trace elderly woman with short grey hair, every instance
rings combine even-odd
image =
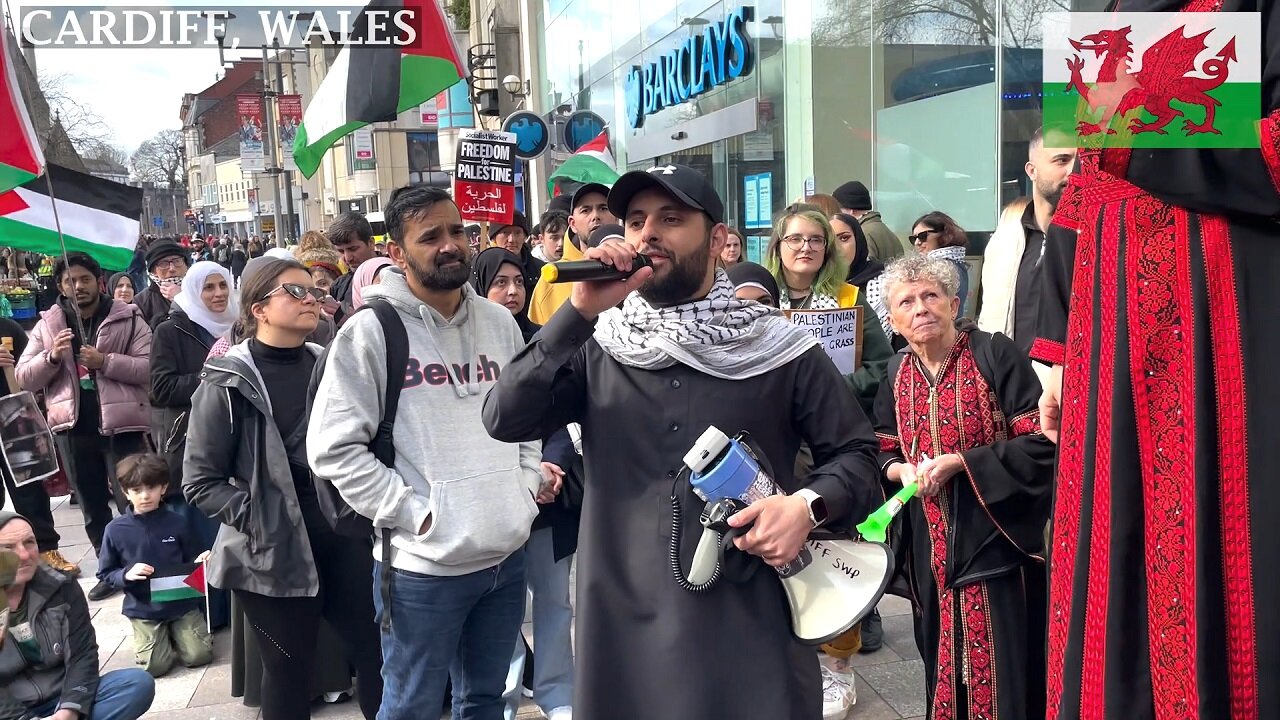
[[[885,299],[893,328],[909,345],[893,359],[876,401],[874,417],[881,448],[880,463],[889,481],[917,485],[920,501],[910,503],[903,535],[907,543],[905,573],[917,611],[917,639],[926,667],[926,686],[931,717],[1032,717],[1043,714],[1045,695],[1043,668],[1046,621],[1046,573],[1043,535],[1050,507],[1054,449],[1040,430],[1038,404],[1040,385],[1028,359],[1007,337],[958,326],[960,279],[952,261],[915,254],[891,263],[884,274]]]

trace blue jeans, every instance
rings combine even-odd
[[[526,545],[528,571],[527,582],[533,597],[533,641],[536,657],[532,690],[535,703],[544,713],[573,704],[574,663],[571,636],[573,613],[570,597],[570,574],[572,555],[555,562],[551,527],[535,530]],[[515,720],[520,700],[520,687],[524,673],[525,657],[524,646],[518,635],[506,682],[506,720]]]
[[[494,567],[462,576],[429,576],[397,569],[392,572],[391,595],[391,631],[381,633],[384,691],[377,720],[418,720],[437,717],[443,704],[446,680],[453,677],[453,718],[464,720],[502,720],[504,680],[523,617],[525,585],[525,552],[522,548]],[[379,623],[385,609],[375,580],[374,595]],[[382,564],[378,562],[373,573],[376,580]]]
[[[143,669],[123,669],[106,673],[101,676],[89,720],[135,720],[150,709],[155,693],[155,680]],[[42,706],[28,708],[35,717],[46,717],[55,714],[61,699],[55,699]]]

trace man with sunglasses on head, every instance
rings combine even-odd
[[[380,621],[390,618],[390,629],[382,632],[385,686],[379,720],[416,720],[438,717],[450,674],[468,718],[501,718],[505,705],[502,696],[525,608],[525,545],[540,503],[552,502],[559,484],[541,489],[541,442],[506,443],[490,439],[481,420],[482,401],[524,341],[512,313],[472,290],[470,244],[456,205],[445,190],[411,185],[394,193],[385,210],[390,258],[400,270],[382,273],[380,282],[361,291],[373,312],[354,312],[335,337],[314,400],[310,427],[324,429],[308,435],[308,461],[317,475],[330,479],[353,510],[372,520],[377,536],[374,559],[392,565],[389,593],[374,593]],[[394,420],[395,463],[384,465],[368,447],[384,418],[388,344],[378,312],[380,304],[392,308],[407,335],[409,358]],[[390,557],[382,557],[382,536],[390,532]]]

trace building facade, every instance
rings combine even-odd
[[[1101,0],[785,0],[618,0],[605,5],[587,0],[529,0],[542,73],[537,90],[543,107],[593,111],[608,128],[620,171],[673,162],[696,166],[712,178],[725,201],[729,223],[756,237],[768,236],[772,216],[803,195],[830,192],[848,180],[862,180],[888,226],[905,238],[915,218],[934,209],[949,213],[970,233],[972,255],[980,252],[1004,204],[1031,191],[1024,169],[1028,139],[1041,120],[1041,20],[1048,11],[1103,9]],[[748,249],[756,256],[762,243],[752,239]]]

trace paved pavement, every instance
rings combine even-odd
[[[878,652],[855,656],[858,701],[847,720],[921,720],[925,713],[923,689],[923,667],[914,642],[908,603],[900,598],[886,597],[880,605],[885,633],[885,646]],[[215,658],[212,664],[203,668],[177,670],[157,681],[157,694],[150,712],[144,718],[158,720],[258,720],[259,709],[245,706],[230,694],[230,637],[226,629],[214,635]],[[89,603],[100,649],[100,662],[104,671],[134,666],[130,624],[119,612],[123,597],[119,594],[104,601]],[[62,538],[61,549],[68,560],[78,563],[82,570],[81,583],[86,592],[94,585],[97,561],[85,534],[79,509],[69,505],[66,498],[54,499],[54,519]],[[318,720],[363,720],[354,701],[330,705],[316,704],[312,716]],[[526,699],[519,716],[521,720],[543,717],[536,707]],[[530,635],[530,624],[525,624],[526,637]]]

